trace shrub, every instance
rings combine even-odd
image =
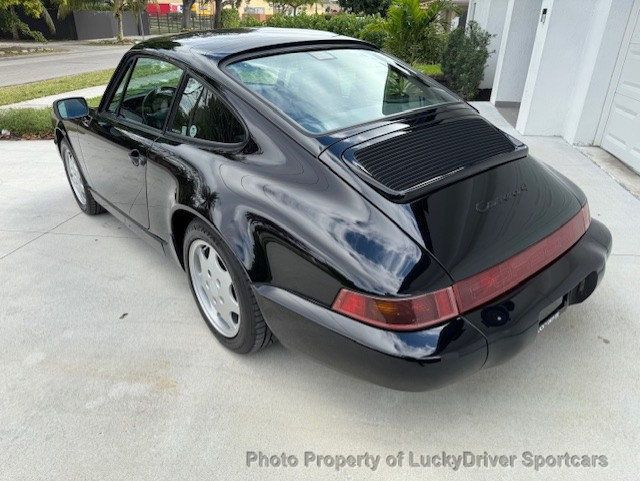
[[[246,15],[241,19],[240,24],[241,27],[258,27],[264,24],[261,21],[254,17],[250,15]]]
[[[290,16],[279,14],[274,15],[266,20],[266,25],[271,27],[290,28],[297,28],[323,30],[328,30],[327,25],[327,18],[323,15],[309,15],[302,13],[295,16]]]
[[[388,33],[386,29],[384,20],[380,19],[378,21],[369,23],[361,30],[359,34],[359,38],[372,44],[382,49],[388,40]]]
[[[386,29],[389,36],[385,45],[386,50],[408,62],[439,63],[445,46],[446,36],[443,26],[445,19],[444,13],[456,10],[449,0],[433,0],[428,2],[423,6],[419,0],[394,0],[387,13]]]
[[[308,14],[302,13],[295,16],[289,16],[277,14],[269,18],[265,24],[271,27],[311,29],[329,31],[338,34],[358,38],[364,28],[373,23],[379,23],[382,19],[378,16],[359,16],[354,14],[344,13],[336,15]]]
[[[489,56],[488,45],[491,38],[490,34],[479,27],[476,22],[470,22],[466,29],[456,29],[449,36],[442,62],[442,70],[450,88],[466,99],[471,100],[476,96],[484,74],[484,67]]]
[[[238,10],[234,9],[222,9],[221,14],[221,28],[237,28],[241,26],[241,21],[240,16]]]
[[[341,35],[358,38],[362,30],[369,24],[376,22],[378,18],[377,16],[360,16],[353,14],[345,13],[339,15],[331,16],[327,23],[327,30]]]

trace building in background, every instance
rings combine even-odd
[[[467,20],[473,20],[494,35],[491,48],[494,52],[486,66],[483,87],[491,87],[491,102],[501,109],[510,109],[517,130],[526,135],[561,136],[572,144],[600,146],[619,158],[635,171],[640,172],[640,0],[469,0]]]
[[[157,14],[180,13],[182,10],[182,4],[172,3],[153,3],[151,2],[146,5],[146,11],[150,14]]]

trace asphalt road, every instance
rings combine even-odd
[[[66,49],[63,53],[29,56],[22,56],[0,59],[0,86],[19,84],[63,76],[116,67],[122,56],[131,46],[95,46],[80,44],[72,42],[48,42],[47,47]]]
[[[592,216],[605,222],[614,234],[614,247],[602,285],[587,302],[571,308],[539,335],[535,343],[508,364],[480,372],[463,381],[434,392],[416,393],[396,392],[355,380],[276,345],[256,355],[245,357],[232,354],[217,344],[198,314],[183,273],[107,214],[91,217],[81,214],[73,199],[52,142],[0,142],[0,480],[243,479],[467,479],[516,480],[522,479],[637,480],[640,412],[640,202],[582,154],[558,138],[525,138],[533,154],[553,165],[580,185],[589,197]],[[473,468],[431,467],[388,467],[385,457],[401,450],[417,454],[462,453],[516,455],[514,466]],[[522,452],[544,455],[606,455],[607,467],[546,467],[537,472],[522,465]],[[305,450],[322,455],[382,455],[378,468],[303,467]],[[271,454],[291,453],[299,459],[298,467],[261,468],[245,466],[247,450]]]

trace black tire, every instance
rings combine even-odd
[[[184,237],[183,248],[183,256],[185,268],[193,296],[205,322],[216,337],[225,347],[237,353],[244,354],[258,351],[273,342],[273,336],[262,315],[252,290],[250,281],[243,267],[237,260],[226,244],[214,230],[201,220],[196,219],[189,224]],[[234,337],[225,337],[210,323],[204,310],[196,294],[192,280],[189,256],[189,250],[192,243],[198,240],[203,240],[209,243],[217,252],[230,274],[240,310],[239,330]]]
[[[62,158],[68,182],[74,197],[81,210],[88,215],[96,215],[104,212],[103,207],[95,201],[89,189],[79,163],[75,154],[71,148],[66,138],[63,138],[60,143],[60,154]],[[84,201],[80,198],[74,189],[67,163],[67,155],[71,156],[77,167],[81,180],[84,193]]]

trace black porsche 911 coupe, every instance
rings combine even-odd
[[[257,351],[276,337],[283,344],[361,378],[399,390],[428,390],[510,358],[566,307],[586,300],[602,277],[612,241],[608,228],[590,216],[586,197],[571,181],[528,155],[528,147],[486,122],[477,111],[438,83],[361,41],[320,31],[260,28],[196,33],[156,38],[136,45],[122,59],[97,109],[89,108],[83,98],[69,98],[54,103],[56,140],[73,193],[81,209],[90,216],[106,209],[184,268],[203,318],[223,345],[239,353]]]

